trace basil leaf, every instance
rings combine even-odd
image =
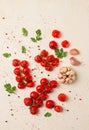
[[[22,30],[24,36],[28,36],[28,32],[26,28],[23,27]]]
[[[5,58],[9,58],[11,55],[11,53],[3,53],[3,55]]]
[[[35,38],[31,37],[31,39],[33,42],[37,42],[37,40]]]
[[[21,49],[22,49],[22,53],[26,53],[26,49],[25,46],[22,46]]]
[[[49,117],[53,115],[49,112],[47,112],[43,115],[46,117]]]

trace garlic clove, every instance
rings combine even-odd
[[[79,62],[76,58],[72,57],[71,56],[70,61],[71,65],[77,66],[81,64],[80,61]]]
[[[79,50],[78,50],[75,48],[72,49],[68,52],[72,55],[78,55],[79,54]]]

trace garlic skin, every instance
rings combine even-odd
[[[71,65],[77,66],[81,64],[81,62],[76,59],[77,58],[71,57],[70,60]]]
[[[59,71],[59,75],[58,76],[60,83],[67,84],[65,85],[70,84],[73,82],[74,82],[74,81],[76,78],[76,74],[74,70],[73,71],[71,67],[62,67]]]

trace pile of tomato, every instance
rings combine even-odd
[[[47,100],[47,99],[49,96],[49,94],[53,92],[54,88],[58,87],[58,82],[55,80],[51,80],[50,82],[47,78],[43,78],[40,80],[40,84],[36,86],[36,90],[31,92],[29,95],[29,97],[24,98],[24,104],[27,106],[29,106],[30,112],[32,114],[37,114],[39,110],[39,108],[43,106],[44,101],[46,100],[45,105],[48,109],[55,108],[53,109],[57,112],[61,112],[63,110],[62,106],[56,104],[55,101],[51,100]],[[28,61],[24,60],[21,61],[17,59],[14,59],[12,63],[12,64],[15,68],[14,69],[14,73],[16,76],[16,80],[18,83],[18,88],[21,89],[25,89],[23,88],[28,87],[30,88],[35,86],[31,73],[31,70],[29,69],[29,65]],[[37,54],[34,58],[35,61],[45,68],[45,70],[50,71],[52,71],[54,67],[55,67],[59,65],[59,58],[57,58],[53,55],[49,55],[48,51],[44,50],[42,50],[38,56]],[[50,41],[49,43],[49,47],[54,50],[58,48],[58,45],[56,41]],[[65,102],[67,99],[67,95],[63,93],[60,93],[58,96],[58,100]],[[56,30],[53,30],[52,32],[52,36],[55,38],[59,38],[61,34],[60,31]],[[68,41],[66,40],[61,43],[62,47],[67,48],[69,45]]]
[[[51,71],[52,71],[54,67],[59,65],[59,59],[55,57],[53,56],[55,55],[48,55],[48,51],[44,50],[42,50],[40,54],[34,57],[34,59],[36,62],[42,64],[40,65],[46,69],[44,70]]]
[[[12,63],[15,68],[14,70],[14,74],[17,76],[15,77],[17,82],[18,82],[18,88],[21,89],[25,88],[26,87],[33,87],[34,85],[33,79],[31,73],[30,74],[31,71],[28,66],[29,66],[29,65],[28,61],[24,60],[20,61],[19,59],[14,59]]]

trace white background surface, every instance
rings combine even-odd
[[[89,0],[0,0],[0,65],[1,69],[0,74],[0,130],[57,130],[61,129],[64,130],[89,130]],[[35,116],[29,114],[29,110],[24,106],[23,102],[23,98],[28,96],[33,89],[17,90],[17,95],[13,94],[9,97],[3,86],[6,83],[10,83],[13,85],[17,85],[13,72],[13,68],[11,63],[14,58],[23,59],[30,61],[30,67],[32,68],[36,67],[39,69],[32,72],[36,74],[36,78],[33,79],[36,80],[36,84],[39,84],[40,79],[43,77],[47,77],[51,80],[52,79],[57,79],[58,72],[60,67],[68,65],[70,66],[69,59],[69,54],[67,58],[63,59],[63,63],[57,68],[52,72],[50,74],[50,77],[46,76],[50,73],[44,71],[45,70],[33,61],[34,56],[40,52],[37,47],[39,44],[41,49],[47,49],[53,55],[53,51],[49,49],[48,45],[49,41],[53,39],[51,35],[51,31],[55,28],[61,30],[62,34],[61,38],[57,40],[60,46],[61,41],[65,39],[69,40],[71,44],[68,50],[74,47],[78,48],[81,54],[76,57],[82,62],[81,66],[73,67],[77,73],[77,80],[74,84],[67,86],[61,85],[50,95],[50,99],[54,99],[58,104],[57,96],[60,92],[64,92],[68,95],[69,99],[63,106],[65,110],[61,113],[57,113],[52,110],[49,110],[44,107],[41,108],[39,114]],[[33,43],[29,38],[34,35],[35,30],[39,28],[42,30],[43,40],[37,43]],[[30,53],[25,54],[25,55],[21,53],[21,45],[25,45],[28,49],[30,45]],[[21,31],[22,27],[26,27],[29,32],[29,36],[24,38]],[[5,52],[11,52],[11,57],[7,59],[1,55]],[[53,115],[49,118],[44,117],[45,112],[50,111]],[[30,60],[29,57],[31,54],[32,58]],[[41,70],[45,73],[40,74]],[[2,17],[6,17],[3,21]],[[6,37],[5,33],[9,33]],[[5,123],[6,119],[9,122]],[[23,42],[19,43],[19,41],[20,40]],[[19,94],[20,98],[17,98]],[[11,108],[14,111],[10,111]],[[15,116],[11,116],[12,113]],[[9,49],[6,47],[9,46]],[[83,99],[80,101],[79,99]],[[66,110],[70,110],[67,112]],[[15,36],[15,38],[12,37]],[[68,92],[71,91],[71,93]]]

